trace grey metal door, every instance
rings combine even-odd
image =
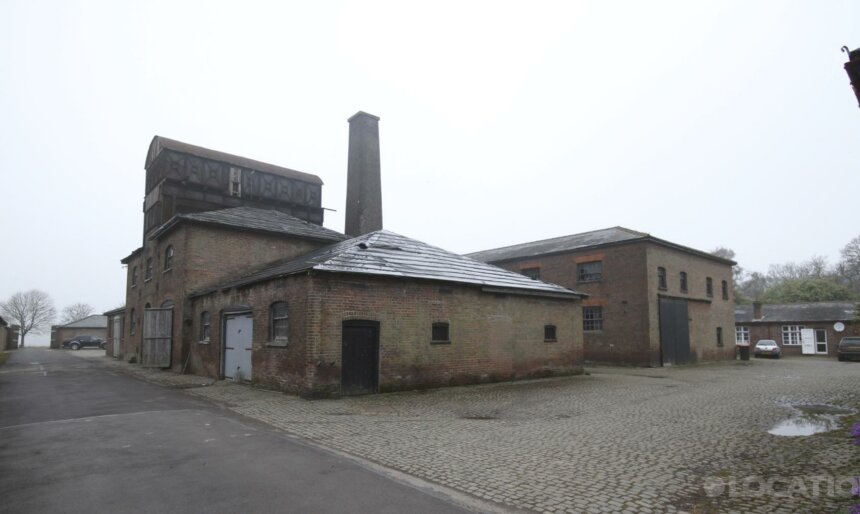
[[[252,353],[253,319],[250,314],[233,314],[225,316],[224,377],[239,381],[250,381],[252,377]]]
[[[690,358],[689,323],[687,302],[683,300],[660,298],[659,303],[660,335],[662,359],[662,365],[683,364],[689,363]]]
[[[370,321],[348,321],[343,323],[341,382],[341,392],[345,395],[369,394],[377,392],[378,387],[379,323]]]
[[[172,347],[172,308],[151,308],[144,311],[142,356],[141,363],[143,367],[158,367],[165,368],[170,366]]]

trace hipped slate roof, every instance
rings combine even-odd
[[[318,176],[266,163],[259,161],[214,150],[197,146],[155,135],[148,150],[144,169],[149,169],[150,165],[160,154],[164,150],[170,150],[224,163],[238,167],[257,170],[299,180],[310,183],[322,185],[322,181]]]
[[[165,234],[180,223],[184,222],[204,224],[285,235],[289,235],[326,242],[335,242],[345,240],[347,236],[337,232],[278,211],[248,207],[236,207],[226,209],[184,214],[177,214],[156,230],[149,238],[156,239]]]
[[[578,250],[643,241],[647,241],[729,265],[735,265],[734,261],[721,258],[705,252],[673,243],[654,237],[647,233],[635,231],[622,227],[613,227],[605,229],[576,234],[471,253],[466,256],[485,262],[500,262],[543,255],[558,254]]]
[[[242,278],[199,293],[195,296],[218,290],[249,285],[271,279],[311,270],[325,272],[409,278],[478,285],[490,292],[573,298],[588,296],[560,286],[543,282],[462,256],[386,230],[380,230],[326,247],[300,257],[278,263]]]
[[[815,303],[805,303],[774,305],[762,305],[762,319],[754,319],[754,307],[750,305],[739,305],[735,307],[735,323],[768,323],[849,321],[854,318],[855,310],[855,304],[850,302],[817,302]]]
[[[90,315],[90,316],[74,322],[64,325],[62,325],[58,328],[107,328],[107,316],[101,315]]]

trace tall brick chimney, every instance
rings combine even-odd
[[[762,302],[756,301],[754,302],[753,303],[753,319],[756,320],[761,320],[763,316],[762,307]]]
[[[349,125],[348,166],[347,189],[345,217],[345,233],[350,236],[358,236],[382,229],[382,215],[379,134],[378,127],[379,117],[360,111],[348,119]]]

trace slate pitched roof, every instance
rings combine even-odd
[[[239,279],[199,293],[195,296],[222,289],[242,286],[310,270],[326,272],[422,279],[446,282],[478,285],[491,292],[503,292],[569,298],[577,298],[588,296],[554,284],[543,282],[462,256],[386,230],[380,230],[323,248],[300,257],[280,262]]]
[[[244,206],[218,210],[193,213],[177,214],[155,231],[150,237],[154,239],[164,235],[180,223],[186,222],[221,226],[253,231],[289,235],[326,242],[333,242],[345,240],[348,236],[279,211],[249,207]]]
[[[639,241],[647,241],[726,264],[735,265],[734,261],[721,258],[705,252],[673,243],[654,237],[649,234],[618,226],[610,228],[537,241],[471,253],[466,256],[485,262],[499,262],[542,255],[558,254],[582,249],[629,243]]]
[[[850,302],[816,302],[808,303],[762,305],[762,319],[758,320],[754,319],[754,309],[752,305],[739,305],[735,307],[735,323],[768,323],[849,321],[853,319],[855,314],[855,304]]]
[[[145,165],[145,169],[149,168],[151,164],[160,154],[164,150],[170,150],[228,164],[239,167],[257,170],[299,180],[310,183],[322,185],[322,180],[318,176],[263,162],[210,149],[155,135],[148,150]]]
[[[74,322],[59,326],[62,328],[107,328],[107,316],[101,315],[92,315]]]

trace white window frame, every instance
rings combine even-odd
[[[782,346],[801,346],[802,343],[801,332],[805,327],[801,325],[782,325]]]
[[[746,345],[750,345],[750,331],[749,327],[743,326],[736,326],[736,341],[735,339],[736,344]]]

